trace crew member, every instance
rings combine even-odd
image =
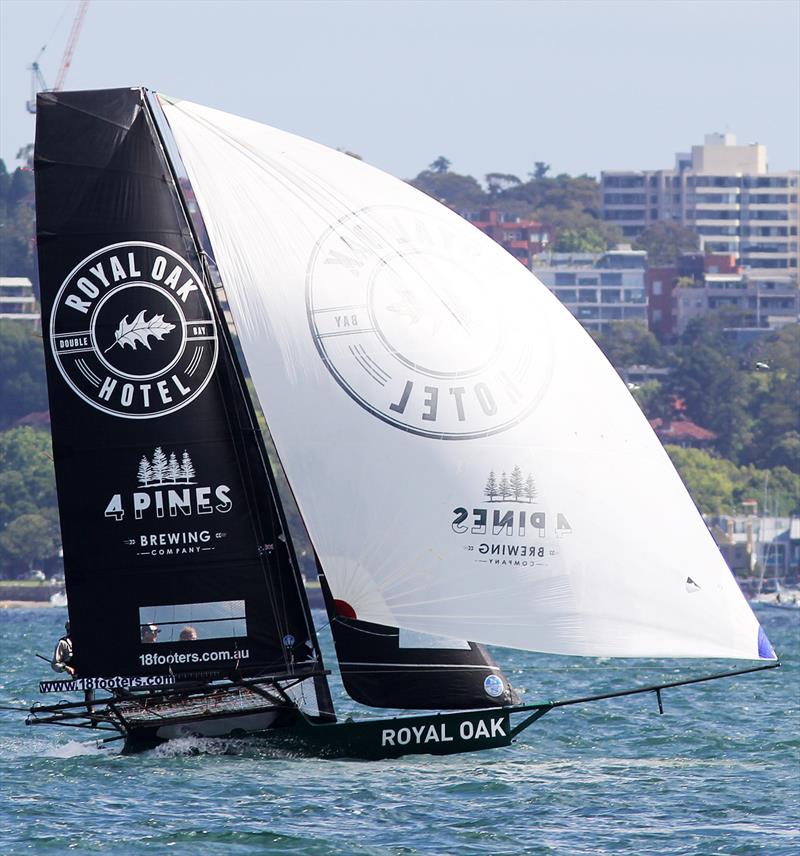
[[[160,630],[156,624],[147,624],[140,627],[141,641],[143,643],[153,643],[157,642],[157,638]]]
[[[65,623],[65,635],[60,638],[56,645],[51,665],[54,671],[67,671],[72,678],[78,677],[74,664],[73,644],[70,633],[70,623],[68,619]],[[95,712],[94,703],[95,694],[93,689],[86,689],[83,694],[88,713],[92,716]],[[97,727],[97,720],[92,717],[91,728]]]
[[[51,666],[54,671],[60,672],[67,671],[71,677],[75,677],[76,671],[73,662],[73,645],[70,634],[70,621],[65,621],[65,635],[60,638],[56,645],[51,663]]]

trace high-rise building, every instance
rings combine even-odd
[[[603,219],[618,225],[626,238],[634,238],[654,222],[667,221],[690,227],[701,237],[701,250],[711,253],[732,254],[751,279],[784,277],[788,284],[797,284],[798,274],[800,205],[798,201],[798,171],[772,173],[768,172],[766,147],[761,144],[737,145],[733,134],[708,134],[703,145],[693,146],[690,153],[677,153],[675,168],[649,171],[603,171],[601,178]]]

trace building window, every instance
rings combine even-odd
[[[558,273],[558,271],[555,275],[555,286],[564,285],[575,285],[576,277],[574,273]]]
[[[594,289],[580,289],[578,293],[578,301],[582,303],[597,303],[597,291]]]
[[[660,296],[662,293],[662,281],[657,280],[652,283],[652,292],[654,296]]]

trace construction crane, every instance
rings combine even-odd
[[[58,72],[55,85],[52,90],[48,90],[38,61],[46,48],[46,44],[42,47],[37,56],[29,68],[31,72],[31,98],[25,103],[29,113],[36,113],[36,92],[41,91],[58,91],[62,89],[71,64],[75,49],[90,0],[80,0],[73,22]]]

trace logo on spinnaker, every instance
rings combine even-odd
[[[203,391],[214,371],[218,355],[218,337],[212,309],[198,275],[184,259],[166,247],[146,242],[125,242],[102,248],[79,263],[64,280],[54,302],[50,326],[50,344],[56,364],[67,385],[89,405],[107,414],[130,419],[152,418],[175,412],[193,401]]]
[[[464,549],[475,563],[526,567],[545,566],[560,554],[560,542],[573,534],[573,528],[565,513],[553,509],[548,501],[540,496],[535,477],[517,465],[503,470],[491,469],[482,490],[483,499],[468,501],[456,507],[447,506],[452,516],[450,524],[451,531],[462,540]]]
[[[320,355],[335,381],[365,410],[389,424],[414,434],[437,439],[466,439],[483,437],[514,427],[533,409],[548,385],[552,370],[552,345],[545,305],[536,284],[512,257],[465,223],[397,206],[373,206],[341,218],[319,239],[310,263],[307,278],[307,311],[311,332]]]
[[[491,470],[488,475],[486,484],[483,491],[489,502],[522,502],[535,503],[538,494],[534,478],[529,472],[526,476],[518,465],[509,472],[503,471],[497,474],[495,470]]]

